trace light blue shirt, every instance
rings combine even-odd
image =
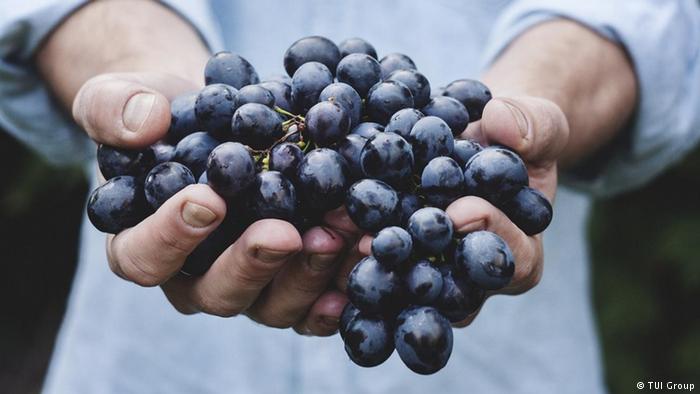
[[[104,257],[103,235],[84,222],[79,266],[44,390],[48,393],[462,393],[605,393],[602,368],[591,304],[585,229],[590,197],[563,186],[557,196],[554,221],[545,234],[545,272],[539,286],[519,297],[491,297],[472,326],[455,331],[455,348],[447,367],[433,376],[417,376],[404,367],[396,354],[378,368],[364,369],[349,362],[338,335],[328,338],[302,338],[293,331],[264,328],[243,317],[224,319],[205,315],[181,316],[170,306],[158,288],[143,289],[119,279],[110,272]],[[700,138],[700,13],[694,1],[649,0],[529,1],[350,1],[201,1],[173,0],[165,2],[186,17],[198,30],[212,50],[229,49],[248,58],[262,76],[283,72],[282,53],[295,38],[318,33],[336,41],[358,35],[373,43],[380,55],[396,51],[409,54],[435,87],[462,77],[475,77],[517,35],[537,23],[557,17],[573,18],[627,48],[638,76],[641,96],[634,122],[614,147],[600,171],[586,178],[570,175],[564,178],[569,186],[604,195],[642,184],[684,155]],[[54,103],[30,66],[30,57],[45,34],[81,1],[19,1],[3,1],[0,7],[0,125],[59,164],[89,155],[84,137]]]

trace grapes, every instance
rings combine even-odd
[[[143,188],[139,182],[133,176],[118,176],[110,179],[91,193],[87,203],[87,214],[92,224],[100,231],[107,233],[116,234],[127,228],[134,226],[146,217],[145,202]]]
[[[381,80],[381,69],[379,64],[374,57],[364,54],[354,53],[346,56],[339,62],[336,73],[339,82],[343,82],[354,88],[361,97],[366,97],[370,88]]]
[[[231,198],[236,196],[248,187],[255,182],[255,166],[252,158],[247,148],[242,144],[235,142],[226,142],[216,147],[211,153],[207,162],[207,172],[208,184],[219,194],[227,198]]]
[[[405,108],[396,112],[390,119],[384,130],[387,132],[392,132],[401,135],[403,138],[408,139],[412,128],[418,120],[425,116],[418,110],[411,108]]]
[[[432,159],[439,156],[448,156],[452,154],[454,147],[454,138],[447,124],[441,119],[434,116],[427,116],[417,121],[411,130],[409,138],[413,148],[416,168],[421,169]]]
[[[445,89],[442,95],[454,98],[463,104],[466,108],[469,114],[470,121],[475,121],[481,119],[483,110],[486,104],[492,97],[490,90],[482,83],[476,80],[464,79],[460,79],[450,83]]]
[[[414,105],[413,98],[410,90],[407,86],[400,82],[394,81],[387,81],[378,83],[371,88],[367,94],[366,109],[368,115],[370,119],[381,124],[386,124],[394,113],[403,108],[412,108]]]
[[[431,90],[430,88],[430,84],[427,78],[419,72],[411,69],[405,70],[397,70],[391,73],[386,79],[388,81],[397,81],[406,85],[411,91],[413,98],[415,107],[421,108],[429,103]]]
[[[467,110],[460,102],[453,98],[444,96],[438,96],[431,99],[421,110],[426,116],[436,116],[444,120],[450,128],[454,136],[460,135],[466,128],[470,120]]]
[[[306,205],[320,211],[327,211],[339,207],[343,202],[349,183],[349,170],[344,158],[335,151],[325,148],[320,148],[310,152],[304,157],[299,165],[297,179],[300,197]]]
[[[369,256],[362,259],[349,274],[347,292],[348,297],[353,304],[361,311],[368,314],[382,314],[391,313],[398,310],[402,304],[403,294],[404,290],[399,275],[395,272],[387,269],[372,256]]]
[[[360,123],[362,104],[362,100],[358,93],[350,85],[340,82],[327,85],[321,92],[319,96],[319,101],[332,101],[343,108],[350,118],[350,126],[353,127]]]
[[[213,84],[204,87],[199,93],[195,102],[195,113],[198,124],[214,136],[221,139],[227,138],[231,130],[231,119],[238,106],[238,91],[234,88],[228,85],[222,84]]]
[[[352,53],[360,53],[368,55],[377,60],[377,54],[375,48],[371,44],[364,40],[360,38],[354,37],[356,38],[350,38],[343,41],[338,44],[340,52],[341,59]]]
[[[444,211],[433,207],[426,207],[418,210],[408,219],[408,231],[413,239],[414,249],[418,252],[425,254],[437,254],[443,251],[452,240],[453,230],[452,222]]]
[[[381,75],[382,79],[386,78],[393,72],[397,70],[416,70],[416,66],[412,59],[405,54],[397,53],[390,53],[382,58],[379,63],[381,68]]]
[[[281,117],[273,110],[265,105],[257,103],[249,103],[243,105],[235,111],[232,118],[231,125],[231,136],[234,141],[243,143],[254,149],[267,149],[276,141],[284,135]]]
[[[522,160],[513,151],[503,148],[487,148],[474,155],[466,165],[464,174],[466,190],[469,194],[481,197],[497,205],[513,197],[523,187],[528,186],[528,176],[526,167]]]
[[[146,199],[152,209],[156,210],[168,199],[187,186],[195,183],[195,179],[191,171],[185,166],[179,163],[173,162],[167,162],[156,165],[147,175],[144,188]]]
[[[260,85],[249,85],[242,88],[238,91],[238,104],[243,105],[249,103],[257,103],[265,105],[272,108],[275,104],[275,97],[271,91],[265,88]]]
[[[338,47],[331,41],[325,37],[317,36],[311,36],[299,39],[290,46],[284,55],[284,66],[289,76],[293,76],[297,70],[307,63],[312,62],[317,62],[323,64],[326,68],[335,72],[336,68],[341,57]]]
[[[458,270],[472,283],[482,289],[489,290],[498,290],[506,286],[512,278],[515,268],[513,256],[507,244],[497,234],[487,231],[477,231],[468,234],[461,239],[455,251],[455,263]]]
[[[279,171],[289,179],[292,180],[296,179],[298,167],[304,156],[303,152],[299,146],[293,143],[283,142],[273,147],[270,152],[269,166],[270,170]]]
[[[442,156],[432,159],[424,169],[421,176],[421,188],[424,193],[429,204],[439,208],[444,209],[455,200],[463,195],[464,181],[463,173],[458,163],[449,157]]]
[[[184,138],[176,145],[173,160],[185,165],[192,171],[193,175],[197,178],[205,171],[208,158],[211,152],[219,143],[216,139],[212,137],[206,132],[197,132],[189,135]]]
[[[342,107],[334,102],[327,101],[323,101],[314,105],[308,112],[305,119],[306,132],[311,139],[319,146],[325,147],[336,143],[348,134],[350,126],[350,117]]]
[[[381,230],[372,241],[371,246],[372,255],[382,264],[389,269],[396,269],[402,263],[408,259],[412,250],[412,240],[410,234],[401,227],[394,226],[392,227],[387,227]]]
[[[305,63],[294,72],[291,85],[291,96],[294,108],[304,115],[311,107],[317,103],[322,90],[333,82],[333,76],[328,67],[318,62],[310,62]]]
[[[361,38],[349,38],[337,46],[325,37],[311,36],[295,41],[284,54],[285,75],[274,75],[261,83],[253,66],[237,53],[219,52],[207,62],[204,72],[206,86],[198,92],[177,95],[170,104],[171,125],[164,139],[147,147],[128,149],[99,145],[97,155],[98,165],[107,182],[92,192],[87,203],[88,218],[98,230],[114,234],[136,225],[187,185],[207,184],[226,201],[227,213],[219,226],[186,257],[180,272],[186,275],[204,275],[221,255],[256,220],[270,218],[288,221],[302,234],[314,226],[323,226],[326,212],[342,207],[354,224],[371,239],[371,254],[355,264],[346,281],[349,301],[340,316],[339,332],[351,361],[366,367],[382,364],[396,348],[402,361],[412,370],[421,374],[435,373],[446,365],[452,349],[453,334],[449,323],[467,319],[482,306],[487,292],[508,286],[516,268],[509,246],[496,234],[483,230],[458,235],[444,209],[459,197],[472,195],[487,199],[527,235],[541,233],[552,219],[552,206],[542,193],[530,187],[526,165],[514,151],[502,146],[483,147],[474,141],[455,139],[471,121],[480,119],[491,92],[478,81],[459,79],[442,88],[435,88],[406,54],[390,53],[377,62],[376,48]]]
[[[453,343],[453,334],[449,321],[434,308],[424,307],[412,307],[401,312],[396,320],[397,325],[394,338],[396,349],[402,361],[414,372],[425,375],[435,373],[445,366],[451,354]]]
[[[368,139],[360,155],[360,162],[363,174],[367,177],[381,180],[395,187],[400,188],[406,184],[411,178],[414,161],[413,154],[410,144],[400,136],[394,133],[385,132],[378,133]]]
[[[360,229],[371,232],[376,232],[383,228],[396,222],[398,203],[398,196],[395,190],[385,183],[381,181],[373,179],[364,179],[353,184],[347,192],[345,204],[346,209],[349,216],[352,220]]]
[[[227,51],[223,51],[217,53],[208,60],[204,72],[206,85],[222,83],[239,89],[247,85],[256,84],[260,81],[257,73],[253,67],[247,60],[240,56]]]

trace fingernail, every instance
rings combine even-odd
[[[338,317],[328,316],[322,316],[321,315],[320,320],[323,324],[327,326],[334,327],[338,326],[339,322],[339,318]]]
[[[527,119],[525,115],[520,108],[505,100],[499,100],[499,102],[503,103],[508,109],[512,115],[517,125],[518,129],[520,133],[523,138],[527,137],[528,131],[528,124]]]
[[[336,258],[336,256],[332,254],[313,254],[308,259],[308,264],[311,269],[315,271],[324,271],[332,266]]]
[[[154,105],[155,99],[155,95],[150,93],[138,93],[130,98],[126,104],[122,114],[123,122],[127,129],[133,132],[138,132],[148,117]]]
[[[211,225],[217,218],[215,213],[206,207],[191,202],[187,202],[182,209],[182,217],[185,222],[192,227],[201,228]]]
[[[486,221],[483,219],[480,220],[468,223],[460,227],[459,228],[457,232],[460,233],[466,233],[475,231],[485,229],[486,225]]]
[[[266,262],[275,262],[283,259],[288,257],[293,253],[286,251],[281,251],[263,248],[259,248],[256,252],[255,256],[259,259]]]

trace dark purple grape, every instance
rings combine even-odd
[[[410,90],[413,97],[415,108],[421,108],[429,102],[431,89],[428,79],[421,73],[415,70],[407,69],[409,70],[397,70],[391,73],[386,79],[388,81],[397,81],[406,85]]]
[[[414,154],[415,166],[417,169],[421,169],[432,159],[439,156],[448,156],[452,154],[454,147],[454,138],[447,124],[441,119],[434,116],[426,116],[417,121],[411,130],[409,137],[409,141],[412,145]]]
[[[412,251],[412,240],[410,234],[401,227],[393,226],[391,227],[386,227],[377,233],[371,243],[371,251],[373,256],[383,265],[389,269],[397,269],[403,263],[407,261]]]
[[[260,219],[269,218],[273,218],[285,220],[290,220],[294,217],[297,204],[296,191],[293,183],[278,171],[265,171],[256,175],[256,182],[254,191],[252,194],[252,200],[255,210],[256,218]]]
[[[133,176],[118,176],[110,179],[105,183],[93,190],[88,199],[87,206],[87,212],[90,222],[101,232],[116,234],[137,224],[147,216],[147,211],[142,184]]]
[[[343,82],[354,88],[361,97],[366,97],[370,88],[381,80],[381,69],[379,64],[376,59],[366,54],[355,53],[345,56],[338,64],[336,74],[339,82]]]
[[[196,183],[192,172],[185,166],[179,163],[173,162],[165,162],[154,167],[148,174],[145,180],[144,188],[146,200],[152,209],[156,210],[171,197],[187,186]]]
[[[397,188],[403,188],[410,183],[412,174],[414,161],[413,152],[411,146],[407,141],[397,134],[387,132],[379,133],[368,139],[361,153],[360,158],[361,167],[364,175],[368,178],[372,178],[381,180]]]
[[[454,142],[454,149],[451,157],[459,164],[463,170],[468,161],[477,153],[482,150],[481,145],[474,141],[470,140],[456,139]]]
[[[438,96],[431,99],[421,110],[426,116],[436,116],[444,120],[448,125],[455,136],[462,134],[465,130],[470,120],[469,115],[465,107],[458,101],[450,97],[442,96]]]
[[[257,103],[273,108],[275,105],[275,97],[271,91],[258,84],[254,85],[249,85],[244,87],[239,90],[238,95],[238,102],[239,106],[250,103]]]
[[[384,131],[384,126],[374,122],[362,122],[350,131],[350,134],[355,134],[363,137],[368,139],[376,134]]]
[[[344,339],[347,328],[349,324],[361,311],[355,307],[350,301],[345,306],[340,316],[339,321],[339,325],[338,327],[340,336]]]
[[[338,47],[330,40],[324,37],[318,36],[308,36],[300,39],[294,42],[287,50],[284,55],[284,67],[289,76],[293,76],[297,70],[307,63],[312,62],[317,62],[322,64],[334,72],[341,57]]]
[[[346,210],[349,216],[356,225],[361,229],[368,232],[375,232],[387,226],[395,223],[398,204],[398,196],[395,190],[385,183],[375,179],[364,179],[353,184],[347,192],[345,203]]]
[[[296,111],[303,115],[314,105],[319,101],[319,97],[322,90],[333,82],[333,76],[330,70],[324,65],[318,62],[308,62],[300,66],[292,76],[291,93],[292,102]]]
[[[548,199],[542,193],[535,189],[528,187],[523,187],[514,197],[506,201],[499,207],[509,218],[514,223],[527,235],[533,235],[543,232],[549,225],[552,219],[553,213],[552,207]]]
[[[170,161],[174,158],[175,151],[175,147],[162,141],[158,141],[150,146],[149,149],[153,151],[155,161],[153,163],[158,164]]]
[[[143,177],[156,163],[155,151],[150,147],[138,150],[133,150],[118,148],[103,144],[99,144],[97,151],[97,160],[100,171],[103,177],[107,180],[117,176],[125,176]]]
[[[408,223],[409,218],[414,212],[423,207],[423,205],[419,199],[415,194],[409,193],[399,193],[398,216],[398,222],[401,226],[406,227]]]
[[[439,269],[434,266],[427,260],[419,260],[404,274],[403,279],[406,289],[412,303],[418,305],[431,305],[437,300],[441,293],[443,288],[443,276]]]
[[[435,373],[444,367],[447,363],[451,354],[453,343],[453,337],[452,328],[448,320],[434,308],[422,306],[409,308],[401,312],[397,318],[394,340],[397,351],[401,359],[409,369],[420,374],[427,375]]]
[[[443,287],[434,305],[439,311],[453,323],[461,322],[479,309],[485,299],[485,292],[473,284],[467,282],[454,273],[452,269],[447,264],[441,267]]]
[[[403,304],[404,290],[399,275],[395,272],[387,269],[372,256],[367,256],[360,261],[350,273],[348,277],[347,292],[348,297],[353,304],[364,313],[369,314],[390,315],[398,311]]]
[[[316,145],[322,147],[326,147],[334,144],[338,142],[348,134],[350,127],[350,118],[348,114],[340,105],[330,101],[322,101],[310,108],[305,117],[305,132]]]
[[[464,173],[466,193],[481,197],[491,202],[497,206],[511,198],[530,182],[525,164],[517,154],[508,149],[493,147],[489,147],[475,154],[466,165]]]
[[[279,171],[289,179],[292,180],[296,179],[298,167],[304,156],[303,152],[299,146],[293,143],[288,142],[284,142],[274,146],[270,152],[269,166],[270,170]]]
[[[350,117],[351,128],[359,124],[361,115],[362,105],[362,100],[358,93],[349,85],[341,82],[337,82],[329,85],[322,90],[319,96],[319,101],[332,101],[341,106]]]
[[[229,137],[231,130],[231,119],[238,106],[238,91],[231,86],[223,84],[212,84],[204,87],[199,93],[196,99],[195,106],[195,112],[198,124],[208,132],[217,138],[223,140]]]
[[[341,59],[352,53],[360,53],[368,55],[377,60],[377,54],[375,48],[368,42],[361,38],[353,37],[355,38],[349,38],[339,43],[338,46],[340,53]]]
[[[251,103],[240,106],[233,115],[231,125],[231,136],[234,141],[243,143],[254,149],[259,150],[267,149],[284,136],[281,116],[271,108],[262,104],[256,103]]]
[[[371,88],[367,94],[366,105],[365,111],[371,120],[382,124],[386,124],[394,113],[404,108],[412,108],[414,105],[413,98],[410,90],[407,86],[400,82],[394,81],[387,81],[378,83]]]
[[[425,198],[430,205],[443,209],[464,194],[464,176],[462,170],[456,161],[448,157],[441,156],[433,159],[429,162],[423,170],[421,177],[421,189]]]
[[[292,86],[291,85],[291,76],[290,76],[286,74],[273,74],[264,79],[265,80],[261,83],[270,82],[280,82],[284,84]]]
[[[433,207],[426,207],[418,210],[408,219],[408,231],[412,238],[413,242],[414,251],[426,255],[436,255],[442,253],[452,240],[453,232],[453,226],[451,220],[443,210]]]
[[[458,273],[464,276],[468,281],[485,290],[498,290],[509,284],[515,269],[515,262],[510,249],[503,239],[494,233],[487,231],[477,231],[468,234],[461,239],[455,251],[454,258]]]
[[[317,212],[324,212],[337,208],[343,203],[350,181],[348,165],[343,157],[335,151],[325,148],[319,148],[308,153],[301,162],[298,169],[297,184],[297,192],[300,198],[306,206],[311,207]]]
[[[207,164],[207,173],[208,183],[219,195],[229,198],[235,197],[255,182],[255,164],[248,149],[242,144],[235,142],[226,142],[216,147],[210,154]]]
[[[293,111],[291,96],[291,78],[289,83],[285,83],[278,81],[266,81],[262,82],[258,85],[266,89],[271,92],[274,98],[274,105],[284,110],[289,112]]]
[[[379,63],[381,68],[381,75],[382,79],[386,78],[393,72],[397,70],[415,70],[416,66],[414,62],[406,55],[399,53],[390,53],[382,58]]]
[[[352,361],[356,364],[363,367],[374,367],[384,362],[390,357],[394,350],[393,333],[389,323],[377,317],[367,317],[360,313],[348,323],[344,336],[345,350]]]
[[[201,242],[197,246],[194,250],[186,259],[181,269],[182,273],[192,276],[198,276],[203,275],[226,249],[237,240],[247,227],[245,224],[238,220],[237,215],[231,213],[232,210],[230,206],[226,216],[220,225]]]
[[[167,139],[169,143],[175,144],[188,135],[196,131],[199,131],[199,127],[195,113],[195,104],[198,93],[192,92],[175,97],[170,103],[171,113],[171,123],[167,135]]]
[[[417,121],[425,116],[419,111],[413,108],[406,108],[396,112],[390,119],[384,130],[387,132],[392,132],[401,135],[403,138],[408,140],[410,135],[411,130]]]
[[[220,83],[232,86],[237,89],[239,89],[247,85],[256,84],[260,81],[257,73],[251,64],[244,58],[236,54],[225,51],[217,53],[210,58],[205,67],[204,73],[205,75],[205,82],[207,85]]]
[[[481,119],[484,107],[492,97],[492,95],[488,87],[479,81],[468,79],[460,79],[450,83],[445,89],[442,95],[455,98],[465,106],[469,114],[470,121],[475,121]]]
[[[362,178],[363,174],[360,159],[361,152],[365,145],[367,139],[357,134],[349,134],[344,139],[339,142],[336,151],[342,155],[348,164],[352,180],[358,180]]]
[[[176,145],[173,160],[185,165],[192,171],[193,175],[197,178],[206,170],[207,160],[212,150],[219,145],[219,141],[214,138],[206,132],[197,132],[189,135],[184,138]]]
[[[208,179],[206,173],[206,171],[204,171],[199,177],[197,183],[200,184],[208,184]]]

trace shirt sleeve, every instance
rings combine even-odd
[[[85,0],[2,0],[0,4],[0,98],[0,128],[41,154],[51,163],[57,165],[80,164],[94,155],[94,147],[86,136],[54,99],[33,64],[33,56],[45,38],[66,18],[85,4]],[[164,0],[160,2],[169,7],[194,26],[211,50],[221,48],[221,39],[211,14],[208,1]]]
[[[512,40],[532,26],[556,18],[568,18],[584,25],[610,40],[623,46],[631,58],[639,84],[639,99],[634,117],[628,128],[596,157],[581,163],[577,168],[562,175],[562,183],[601,196],[610,195],[643,185],[694,148],[700,138],[700,8],[695,0],[622,0],[618,1],[596,0],[524,0],[514,2],[501,15],[495,26],[484,56],[484,67],[493,62]]]

